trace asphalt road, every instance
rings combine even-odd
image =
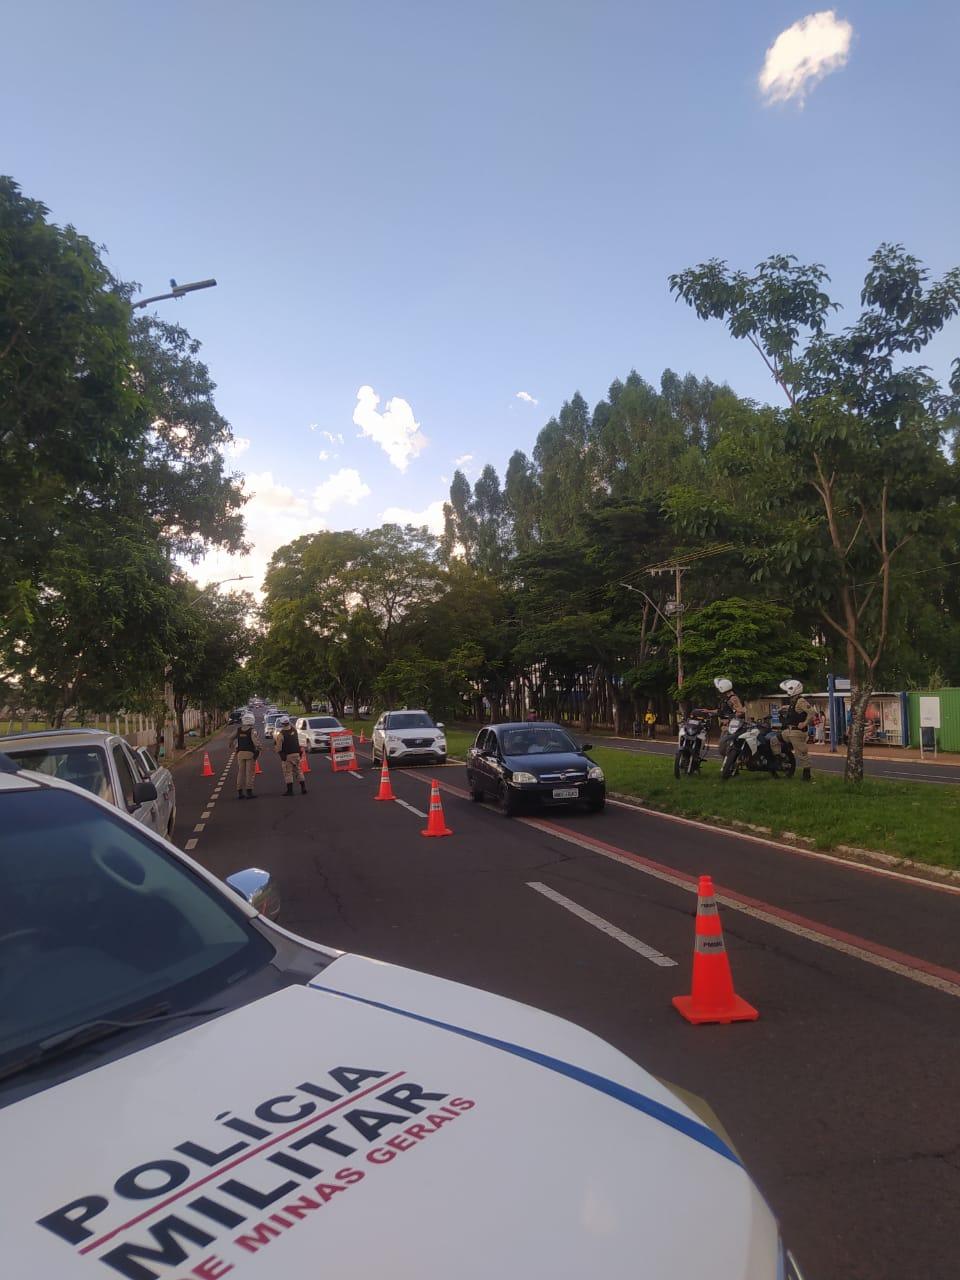
[[[866,756],[864,762],[865,776],[881,779],[923,782],[941,785],[960,785],[960,764],[938,764],[920,760],[888,759]],[[651,753],[673,757],[676,748],[673,740],[626,739],[603,736],[595,739],[598,745],[635,753]],[[813,769],[842,774],[845,766],[845,752],[834,754],[814,752],[810,756]],[[718,763],[715,738],[710,745],[709,760]]]
[[[617,805],[596,816],[550,813],[542,820],[509,820],[466,797],[462,767],[394,771],[393,786],[401,804],[374,803],[377,773],[333,774],[326,757],[312,755],[307,796],[283,797],[279,763],[267,749],[255,802],[237,802],[225,732],[210,747],[216,778],[203,780],[196,756],[177,770],[179,843],[219,876],[252,864],[268,868],[280,884],[284,926],[328,944],[453,978],[550,1010],[590,1028],[655,1073],[705,1098],[717,1113],[779,1218],[809,1280],[955,1280],[960,1219],[960,1123],[956,1079],[960,1053],[960,893]],[[737,989],[761,1011],[756,1024],[690,1027],[673,1010],[669,999],[689,988],[697,874],[714,875]],[[422,840],[430,777],[439,776],[451,838]]]

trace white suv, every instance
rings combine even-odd
[[[383,712],[374,727],[372,740],[373,765],[380,766],[385,751],[388,763],[410,763],[419,761],[444,764],[447,758],[447,748],[443,724],[434,722],[431,716],[424,710],[406,710]]]

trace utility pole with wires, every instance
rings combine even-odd
[[[658,576],[662,573],[673,573],[675,597],[665,603],[665,613],[645,591],[629,582],[621,580],[621,586],[643,597],[667,626],[673,628],[676,639],[677,665],[677,689],[682,689],[684,681],[683,656],[682,652],[683,636],[682,616],[685,608],[682,598],[682,576],[694,563],[706,558],[731,551],[735,548],[732,542],[711,545],[684,556],[646,566],[631,573],[631,577]]]

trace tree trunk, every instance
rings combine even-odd
[[[174,694],[174,705],[176,721],[175,742],[176,749],[183,750],[185,743],[185,732],[184,717],[186,706],[186,696],[181,694]]]
[[[844,775],[845,782],[861,782],[863,778],[863,752],[866,710],[873,691],[873,676],[865,676],[859,686],[851,691],[852,716],[848,736],[847,754]]]

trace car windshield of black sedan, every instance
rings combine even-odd
[[[427,713],[407,712],[405,713],[394,713],[389,716],[386,727],[391,730],[404,730],[424,728],[435,728],[434,723]]]
[[[64,790],[40,788],[0,796],[0,1067],[41,1042],[93,1019],[116,1018],[159,998],[175,1009],[187,1009],[268,963],[275,952],[227,898],[130,825],[82,797]]]
[[[546,726],[532,726],[501,731],[501,746],[505,756],[523,756],[547,754],[568,753],[579,754],[579,748],[567,734],[559,729]]]

